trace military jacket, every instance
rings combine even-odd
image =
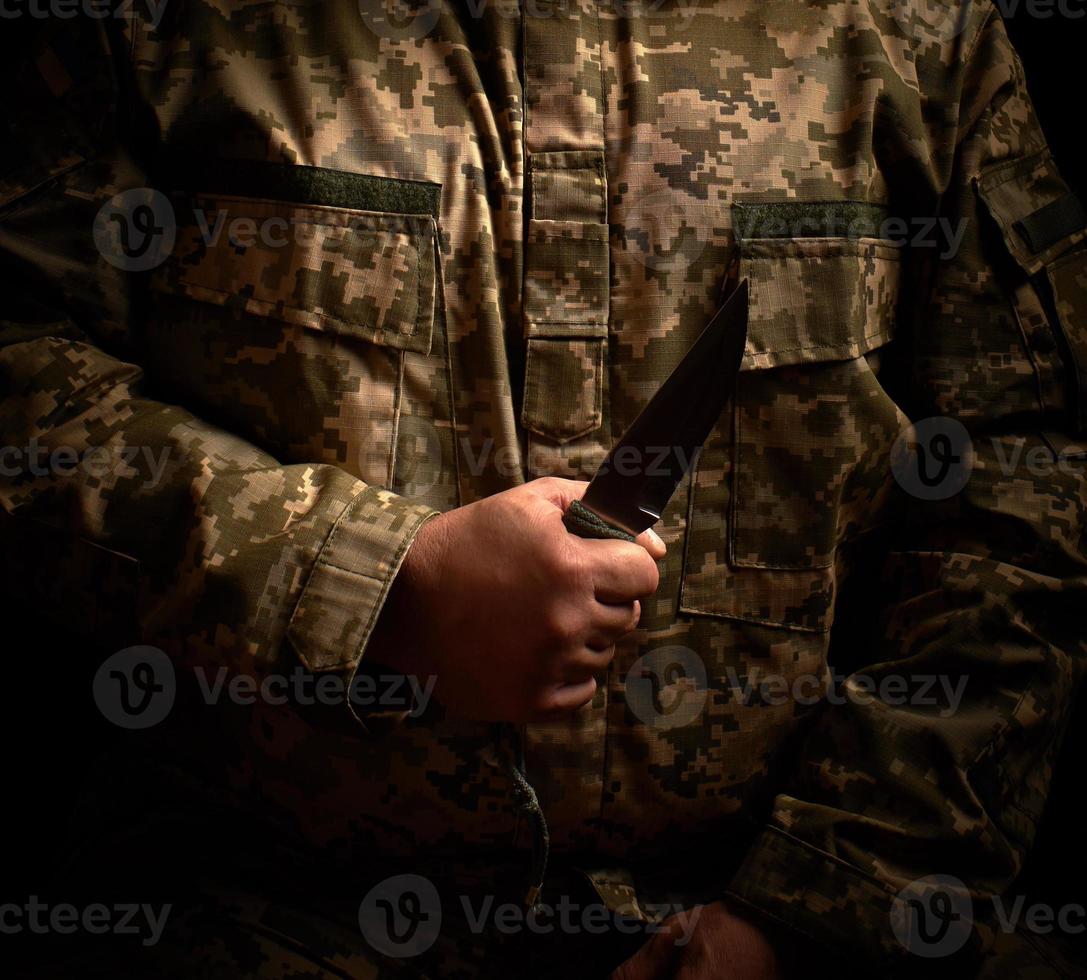
[[[0,191],[3,524],[12,588],[47,604],[115,648],[142,642],[167,653],[183,687],[197,668],[259,678],[297,671],[349,681],[367,666],[367,643],[413,535],[433,516],[545,475],[587,479],[740,278],[750,281],[749,335],[735,394],[658,527],[669,550],[637,631],[622,641],[592,704],[566,721],[525,728],[525,767],[550,825],[551,862],[583,867],[602,891],[641,909],[667,894],[691,903],[728,895],[798,934],[878,963],[905,956],[891,916],[896,894],[919,877],[953,875],[980,906],[1015,880],[1036,832],[1060,735],[1082,671],[1087,397],[1087,220],[1049,153],[999,14],[987,0],[740,0],[435,2],[405,16],[379,4],[202,1],[48,23],[8,66]],[[437,706],[393,718],[350,703],[318,712],[259,700],[243,709],[195,711],[202,763],[252,807],[364,878],[376,865],[466,873],[523,864],[533,841],[491,727],[454,718]],[[979,914],[975,941],[997,941]]]

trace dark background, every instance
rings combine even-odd
[[[1004,17],[1009,33],[1024,62],[1030,93],[1062,174],[1083,199],[1087,194],[1087,147],[1084,140],[1084,122],[1087,117],[1084,105],[1084,91],[1087,84],[1087,3],[1082,0],[1067,0],[1067,7],[1074,12],[1078,9],[1084,15],[1075,20],[1055,14],[1046,20],[1029,16],[1028,0],[1019,0],[1016,15]],[[1009,9],[1017,0],[1000,0],[1001,10]]]
[[[114,650],[89,650],[85,639],[65,631],[65,623],[44,619],[24,608],[12,608],[0,597],[6,639],[0,686],[0,738],[3,746],[0,881],[0,903],[10,900],[23,904],[30,894],[65,901],[52,884],[51,867],[69,831],[70,810],[82,773],[103,748],[125,737],[100,717],[90,697],[91,679],[98,664]],[[1083,11],[1085,16],[1072,20],[1055,13],[1047,19],[1031,16],[1028,0],[1019,0],[1014,15],[1006,17],[1010,35],[1022,57],[1035,105],[1062,173],[1082,198],[1087,197],[1087,149],[1083,141],[1084,89],[1087,82],[1087,0],[1067,0],[1071,9]],[[1083,808],[1080,782],[1087,729],[1087,713],[1081,705],[1069,731],[1039,843],[1023,884],[1029,892],[1055,904],[1087,901],[1087,848],[1082,844]],[[11,938],[0,935],[0,969]],[[1010,10],[1016,0],[1001,0],[1002,10]],[[10,28],[0,22],[0,35]]]

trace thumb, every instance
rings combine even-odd
[[[666,551],[666,547],[663,541],[653,529],[647,529],[637,536],[636,542],[646,550],[654,560],[659,560],[665,557]]]
[[[539,478],[526,485],[527,489],[552,503],[564,513],[572,502],[583,497],[589,485],[587,481],[577,481],[554,477]],[[636,542],[646,550],[654,560],[661,560],[666,555],[666,547],[662,539],[650,528],[636,536]]]
[[[527,490],[555,505],[560,511],[565,512],[572,502],[583,497],[589,485],[587,481],[577,481],[554,477],[545,477],[533,481],[525,486]]]

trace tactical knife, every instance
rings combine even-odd
[[[582,537],[631,539],[657,522],[677,487],[692,466],[735,388],[746,343],[748,319],[748,280],[744,279],[706,326],[694,344],[607,455],[591,481],[583,498],[570,505],[563,519],[568,530]]]

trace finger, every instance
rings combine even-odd
[[[585,549],[587,566],[593,578],[595,597],[602,603],[626,603],[651,594],[655,591],[659,582],[659,572],[656,564],[645,548],[636,544],[620,541],[579,539],[580,546]]]
[[[667,550],[663,541],[660,537],[654,530],[650,528],[638,535],[636,539],[636,543],[643,547],[650,555],[653,559],[658,561],[664,558]]]
[[[567,684],[580,683],[597,676],[606,670],[616,653],[616,648],[614,644],[603,643],[599,646],[585,647],[580,651],[571,655],[564,660],[560,669],[562,682]]]
[[[638,600],[626,603],[595,603],[586,644],[590,649],[602,649],[613,644],[619,639],[636,629],[640,618],[641,605]]]
[[[589,703],[597,692],[597,678],[590,677],[584,680],[573,683],[558,684],[547,693],[534,712],[534,720],[543,721],[572,714]]]

